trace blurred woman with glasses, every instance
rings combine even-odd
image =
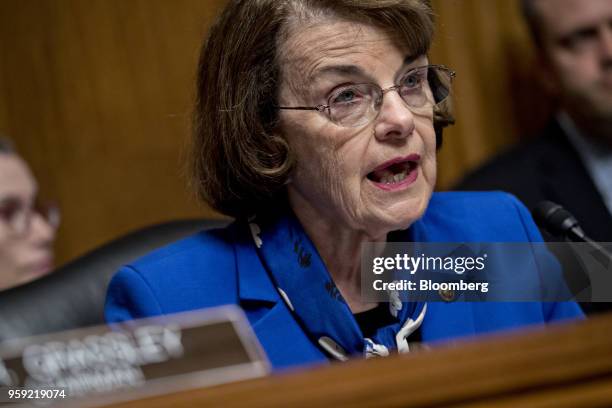
[[[19,157],[8,140],[0,139],[0,290],[25,283],[47,274],[52,270],[54,261],[53,244],[57,227],[59,223],[59,213],[56,207],[47,205],[41,205],[37,200],[38,187],[32,173],[23,159]]]

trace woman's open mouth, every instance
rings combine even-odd
[[[402,158],[397,158],[384,163],[368,174],[367,177],[375,186],[387,191],[393,191],[407,186],[413,183],[418,176],[418,171],[420,156],[415,154]]]

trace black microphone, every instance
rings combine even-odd
[[[534,219],[539,226],[553,235],[565,237],[574,242],[594,242],[587,237],[574,216],[560,205],[550,201],[541,201],[532,210],[532,215]]]
[[[594,241],[585,234],[574,216],[560,205],[550,201],[542,201],[533,208],[532,213],[533,218],[540,227],[554,235],[563,237],[567,240],[574,242],[582,242],[587,244],[594,249],[601,263],[609,266],[612,261],[612,254],[598,243]]]

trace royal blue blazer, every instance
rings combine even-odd
[[[302,330],[276,290],[256,253],[251,238],[238,236],[236,225],[231,225],[227,228],[202,232],[169,245],[123,267],[113,278],[108,289],[105,312],[108,323],[230,304],[241,306],[275,369],[329,361],[326,355]],[[519,201],[509,194],[498,192],[447,192],[433,195],[425,215],[411,226],[409,232],[413,241],[426,242],[541,242],[542,238],[529,213]],[[575,302],[542,303],[536,302],[521,302],[505,303],[429,302],[426,316],[420,329],[423,342],[431,342],[540,324],[564,319],[583,318],[583,313]]]

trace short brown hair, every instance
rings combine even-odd
[[[428,0],[231,0],[211,29],[200,54],[197,84],[197,98],[194,116],[194,136],[191,167],[195,186],[200,198],[221,213],[236,217],[247,216],[263,209],[270,209],[282,196],[293,166],[294,158],[286,141],[274,132],[278,117],[276,105],[280,72],[278,61],[278,48],[291,18],[315,18],[319,15],[335,16],[352,21],[375,25],[395,34],[417,55],[425,55],[429,49],[434,30],[433,14]]]

